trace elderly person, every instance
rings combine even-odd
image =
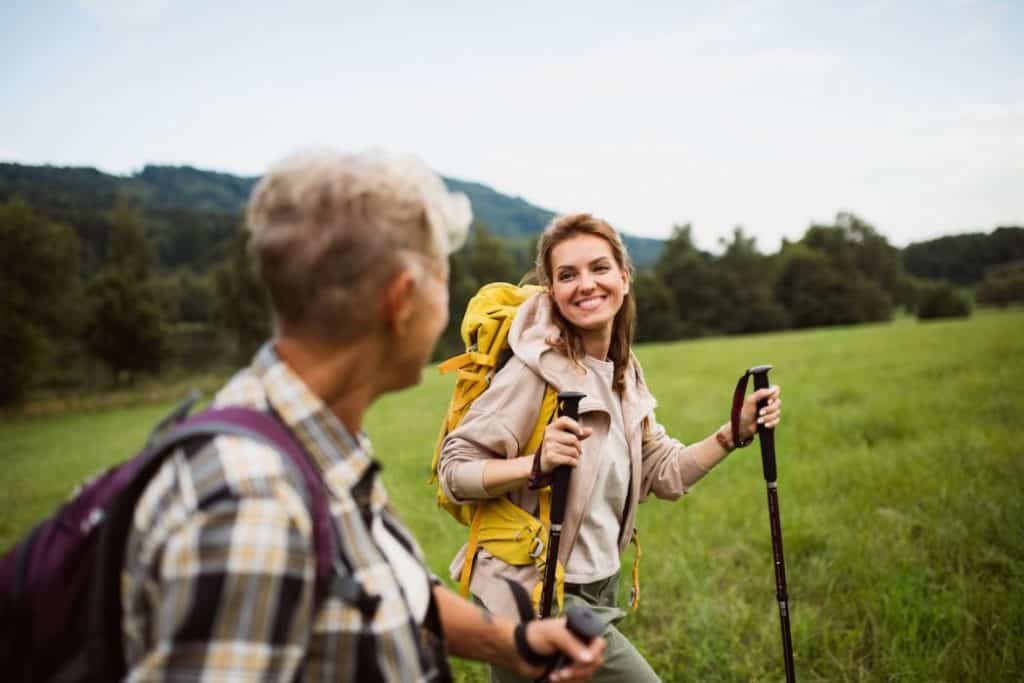
[[[364,595],[374,596],[373,608],[351,603],[351,594],[335,590],[319,601],[314,596],[315,562],[310,515],[292,471],[273,447],[244,437],[221,435],[189,455],[175,452],[148,486],[135,511],[122,583],[124,646],[130,680],[424,681],[449,678],[445,653],[480,659],[534,678],[545,670],[525,660],[562,651],[571,664],[551,674],[553,680],[587,679],[601,662],[602,639],[586,647],[570,635],[563,620],[536,621],[524,626],[485,612],[439,584],[424,563],[420,549],[391,508],[368,437],[362,430],[365,412],[379,395],[415,384],[447,319],[447,254],[462,243],[471,215],[466,197],[447,193],[440,179],[416,160],[375,154],[316,153],[295,156],[272,168],[255,189],[248,208],[250,247],[273,308],[274,337],[215,397],[216,406],[242,406],[272,413],[303,448],[326,486],[342,562],[349,563]]]

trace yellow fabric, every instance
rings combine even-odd
[[[531,456],[538,451],[543,440],[545,430],[548,424],[556,414],[558,399],[558,392],[553,387],[548,386],[543,398],[539,419],[536,425],[533,433],[522,449],[521,455],[527,455]]]
[[[634,527],[631,541],[635,548],[635,552],[634,561],[631,574],[632,582],[630,601],[632,611],[638,610],[640,602],[640,587],[639,578],[640,562],[642,554],[639,538],[638,530]]]
[[[439,369],[442,374],[457,371],[458,377],[453,395],[436,444],[432,465],[432,482],[436,480],[436,473],[441,444],[445,436],[459,424],[471,404],[487,387],[501,355],[508,347],[507,338],[513,319],[521,304],[536,293],[544,291],[542,287],[529,285],[520,287],[506,283],[493,283],[483,286],[469,302],[460,329],[461,335],[467,351],[440,364]],[[471,524],[471,514],[458,514],[446,507],[462,524]],[[439,489],[438,503],[444,506],[443,495]]]
[[[467,545],[466,560],[463,566],[460,578],[460,592],[463,597],[468,597],[472,571],[478,546],[480,525],[483,517],[483,506],[476,504]]]
[[[445,374],[461,367],[471,361],[471,355],[468,353],[464,353],[450,358],[439,364],[438,368],[441,374]]]
[[[474,372],[472,371],[460,369],[457,373],[458,380],[473,383],[481,382],[486,383],[488,382],[488,373],[483,371]]]
[[[557,612],[549,616],[556,616],[562,612],[564,608],[564,572],[562,563],[560,561],[556,567],[556,583],[554,596],[557,607]],[[539,613],[543,589],[543,579],[538,582],[534,588],[532,599],[535,612]],[[544,565],[547,563],[540,563],[539,568],[542,578],[544,575]]]
[[[445,436],[459,424],[471,404],[489,385],[491,374],[496,367],[501,353],[508,348],[507,339],[510,327],[519,306],[530,297],[544,290],[538,286],[528,286],[520,287],[506,283],[491,283],[481,288],[468,304],[460,329],[467,351],[440,364],[439,369],[442,374],[457,371],[458,378],[436,446],[432,464],[433,475],[431,481],[435,481],[440,448]],[[470,524],[470,520],[460,516],[461,523]]]

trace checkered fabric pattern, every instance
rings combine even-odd
[[[331,513],[340,537],[340,560],[370,600],[343,599],[336,590],[317,603],[314,595],[315,557],[308,501],[299,473],[269,446],[237,436],[218,436],[190,455],[180,450],[169,459],[148,486],[136,509],[122,578],[123,626],[130,681],[434,681],[446,667],[439,663],[421,624],[416,624],[394,572],[370,535],[370,525],[376,517],[422,564],[423,554],[389,506],[368,439],[362,434],[353,436],[276,354],[270,342],[257,355],[250,367],[237,375],[215,398],[217,407],[236,405],[274,411],[307,451],[328,487]]]

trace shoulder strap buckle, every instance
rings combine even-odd
[[[546,545],[539,535],[534,537],[531,546],[529,553],[530,557],[535,560],[544,554]]]

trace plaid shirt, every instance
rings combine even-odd
[[[353,436],[276,354],[270,342],[257,355],[251,366],[237,375],[216,397],[216,406],[238,405],[265,410],[273,408],[306,450],[328,487],[331,514],[340,539],[342,560],[367,594],[380,598],[372,614],[332,593],[318,603],[314,597],[315,567],[311,517],[301,476],[270,446],[237,436],[218,436],[190,455],[180,451],[171,456],[147,487],[136,509],[122,579],[124,645],[130,680],[209,681],[267,680],[280,681],[429,681],[447,671],[438,637],[430,638],[413,617],[396,574],[371,536],[370,526],[376,517],[423,564],[423,554],[391,510],[365,435]],[[437,618],[433,601],[427,616]]]

